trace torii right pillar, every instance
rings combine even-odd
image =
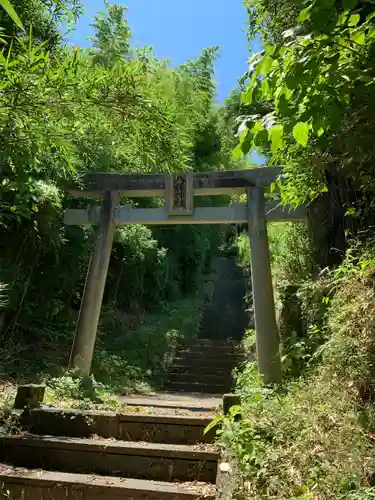
[[[255,319],[256,341],[256,347],[259,370],[266,384],[279,382],[281,378],[280,343],[276,319],[268,239],[265,209],[264,192],[262,186],[250,187],[247,192],[248,206],[248,228],[250,241],[252,289]]]

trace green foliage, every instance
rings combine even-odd
[[[60,380],[58,365],[66,367],[94,236],[94,228],[65,227],[62,222],[63,209],[84,207],[90,200],[77,200],[64,193],[66,183],[78,179],[83,171],[131,172],[146,173],[158,171],[218,170],[229,163],[229,148],[224,144],[226,132],[219,112],[213,104],[215,89],[213,74],[218,48],[205,49],[197,59],[179,67],[172,67],[164,60],[158,60],[149,47],[135,49],[132,44],[124,6],[106,4],[107,11],[94,17],[93,49],[67,48],[62,39],[60,25],[65,25],[79,14],[80,2],[51,2],[47,0],[14,0],[14,6],[28,33],[23,35],[14,24],[8,25],[0,11],[0,23],[4,28],[7,44],[0,55],[0,71],[2,91],[0,95],[0,282],[4,284],[4,299],[0,305],[1,371],[17,378],[17,372],[32,381],[39,371],[39,376],[54,374],[55,391],[71,395],[80,393],[78,381],[69,374]],[[128,226],[117,231],[109,271],[94,369],[99,381],[105,381],[105,387],[131,389],[145,387],[155,378],[160,381],[173,356],[173,350],[178,340],[194,330],[192,326],[199,311],[199,297],[191,296],[210,267],[211,256],[221,241],[221,229],[205,227],[160,227],[152,229],[141,226]],[[161,206],[158,199],[125,200],[137,207]],[[186,315],[182,321],[178,308]],[[52,354],[51,345],[58,354]]]
[[[227,417],[219,438],[234,452],[238,469],[238,498],[249,497],[256,499],[273,498],[322,500],[355,498],[362,499],[373,498],[373,462],[375,457],[373,434],[375,424],[373,404],[374,385],[373,372],[375,357],[373,322],[375,300],[373,283],[375,259],[374,243],[371,239],[366,243],[352,246],[341,266],[323,275],[315,282],[307,281],[298,292],[306,302],[303,307],[309,309],[310,319],[320,320],[324,334],[312,350],[313,358],[300,359],[304,349],[295,338],[290,344],[303,366],[303,378],[288,377],[280,387],[263,389],[254,362],[237,371],[237,388],[242,400],[240,417]],[[249,331],[249,344],[253,337]],[[308,336],[301,339],[309,343]]]
[[[283,201],[296,205],[314,198],[331,188],[327,180],[327,174],[342,176],[349,179],[356,189],[366,190],[372,185],[374,152],[369,125],[374,120],[374,88],[373,61],[375,42],[374,8],[370,2],[327,2],[316,0],[311,2],[268,0],[254,1],[248,0],[246,4],[249,12],[249,36],[261,35],[263,42],[263,51],[251,55],[248,75],[244,76],[241,97],[243,113],[237,115],[239,144],[236,149],[236,155],[245,154],[252,149],[258,149],[269,157],[270,163],[285,165],[284,178],[279,182],[282,192]],[[355,204],[368,207],[367,201],[358,199]]]
[[[101,12],[95,16],[94,23],[90,25],[94,30],[95,35],[91,40],[95,49],[94,56],[95,62],[108,66],[112,66],[124,58],[129,56],[130,50],[130,44],[131,32],[125,17],[126,7],[121,5],[110,5],[108,1],[104,1],[108,12]]]
[[[43,332],[39,330],[35,336],[36,326],[32,325],[27,337],[12,345],[8,342],[0,350],[0,372],[12,375],[16,380],[23,382],[32,380],[45,383],[47,387],[46,403],[59,406],[86,408],[101,407],[116,409],[121,405],[114,398],[114,394],[126,394],[134,391],[147,393],[154,388],[161,388],[165,377],[174,359],[177,344],[192,337],[196,332],[205,302],[205,297],[212,294],[212,281],[200,282],[195,293],[189,294],[178,300],[171,301],[155,312],[140,315],[138,311],[127,311],[108,305],[104,308],[101,318],[90,380],[85,380],[73,371],[69,372],[64,370],[64,359],[68,356],[73,336],[74,322],[56,325]],[[6,413],[12,399],[16,387],[0,385],[0,417],[2,407]],[[34,344],[30,344],[30,338],[34,339]],[[4,397],[1,392],[4,388]]]
[[[0,9],[0,24],[5,43],[9,43],[13,37],[26,37],[32,27],[34,39],[39,43],[44,42],[46,48],[54,53],[59,50],[59,46],[63,41],[62,34],[65,27],[69,28],[72,23],[76,21],[79,16],[82,12],[82,3],[78,0],[69,1],[61,0],[10,0],[15,11],[22,22],[23,28],[16,24],[10,16]],[[17,46],[17,39],[12,39],[13,46]]]

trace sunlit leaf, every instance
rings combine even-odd
[[[308,142],[309,132],[309,125],[305,122],[299,122],[294,126],[293,131],[293,135],[296,141],[303,146],[306,147]]]
[[[265,76],[270,72],[274,59],[269,55],[265,55],[256,66],[256,73],[259,75],[265,75]]]
[[[232,417],[235,417],[241,414],[242,412],[242,407],[239,405],[234,405],[230,407],[229,412]]]
[[[353,33],[352,39],[355,43],[359,45],[363,45],[365,42],[365,33],[362,31],[361,31],[354,34]]]
[[[253,94],[254,88],[250,86],[246,89],[246,91],[241,94],[241,102],[242,102],[247,105],[251,105],[253,101]]]
[[[244,156],[242,151],[241,144],[240,142],[239,144],[237,144],[232,153],[232,160],[235,161],[243,157]]]
[[[277,124],[268,130],[269,138],[271,141],[271,152],[274,153],[283,145],[283,125],[279,124]]]
[[[222,414],[218,414],[206,427],[204,430],[204,434],[206,434],[212,429],[216,427],[223,422],[224,417]]]
[[[354,14],[350,16],[348,23],[349,26],[356,26],[358,23],[360,19],[360,14]]]
[[[311,17],[311,13],[312,7],[310,4],[310,6],[306,8],[301,11],[298,17],[298,21],[300,22],[304,22],[310,18]]]

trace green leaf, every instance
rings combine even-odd
[[[258,120],[254,125],[251,130],[251,133],[254,139],[254,144],[259,147],[261,147],[267,144],[268,140],[268,133],[265,129],[262,123],[262,121]]]
[[[270,72],[272,64],[275,60],[269,55],[265,55],[256,66],[256,71],[257,75],[266,75]]]
[[[310,18],[311,16],[312,5],[309,6],[301,11],[298,17],[298,22],[304,22]]]
[[[354,14],[350,16],[348,23],[349,26],[356,26],[358,23],[360,19],[360,14]]]
[[[293,135],[296,141],[303,146],[306,147],[308,142],[309,132],[309,125],[305,122],[299,122],[294,126],[293,131]]]
[[[249,86],[246,90],[246,91],[241,94],[241,102],[246,105],[251,105],[253,100],[253,92],[254,88]]]
[[[25,31],[22,23],[20,19],[16,13],[13,7],[9,1],[10,0],[0,0],[0,4],[7,13],[18,27],[24,31]]]
[[[232,160],[235,161],[243,157],[244,155],[242,151],[241,143],[239,143],[234,149],[232,153]]]
[[[230,407],[229,412],[232,417],[237,417],[235,416],[241,415],[242,411],[242,407],[239,405],[234,405]]]
[[[204,435],[206,435],[209,431],[217,426],[223,421],[224,417],[222,414],[218,414],[206,427],[204,430]]]
[[[355,33],[352,37],[352,39],[355,43],[359,45],[363,45],[365,42],[365,33],[362,31]]]
[[[247,133],[245,138],[243,139],[241,143],[241,147],[243,155],[246,155],[250,150],[252,146],[252,139],[251,134]]]
[[[283,145],[283,125],[279,124],[270,128],[268,134],[269,134],[269,138],[271,141],[271,152],[274,153]]]

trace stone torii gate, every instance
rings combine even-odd
[[[281,167],[263,167],[248,170],[179,174],[144,174],[90,173],[83,175],[82,184],[74,186],[68,190],[73,196],[103,198],[102,206],[90,206],[86,209],[67,209],[64,215],[64,222],[69,225],[99,225],[98,234],[91,257],[81,304],[70,361],[70,368],[76,368],[85,376],[89,375],[114,235],[116,227],[131,224],[160,225],[177,224],[235,224],[248,223],[251,252],[251,271],[255,321],[257,354],[259,369],[266,383],[280,380],[281,375],[278,333],[275,312],[267,231],[267,221],[293,221],[305,219],[304,206],[289,212],[276,203],[265,203],[264,191],[282,172]],[[240,203],[229,206],[205,207],[194,207],[194,196],[226,195],[247,193],[247,203]],[[147,197],[161,197],[165,199],[165,206],[158,208],[134,208],[129,204],[119,205],[120,197],[134,198]]]

